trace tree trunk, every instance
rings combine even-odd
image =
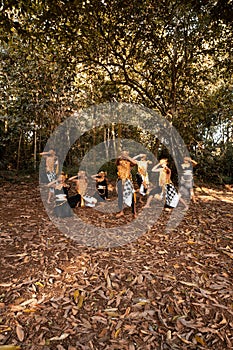
[[[116,124],[112,123],[112,138],[113,140],[114,154],[116,158],[117,152],[115,138],[115,125]]]
[[[105,153],[106,159],[110,158],[109,157],[109,127],[105,128],[104,129],[104,137]]]
[[[34,153],[33,157],[34,161],[33,164],[35,172],[37,167],[37,165],[36,167],[37,155],[37,132],[35,127],[34,132]]]
[[[21,150],[22,136],[22,131],[21,131],[19,139],[18,147],[17,156],[17,172],[19,171],[20,157]]]

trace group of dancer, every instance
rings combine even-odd
[[[54,214],[58,217],[68,217],[73,215],[72,209],[81,206],[94,207],[98,203],[102,203],[108,200],[108,186],[106,174],[103,170],[96,174],[90,177],[95,180],[96,186],[96,192],[91,196],[87,194],[88,183],[88,179],[85,171],[81,170],[76,175],[69,178],[64,172],[58,173],[58,160],[55,151],[52,149],[47,152],[45,152],[39,154],[45,158],[46,175],[49,182],[46,186],[49,188],[47,202],[48,204],[53,203],[55,198]],[[69,192],[72,183],[74,183],[75,194],[70,195]]]
[[[182,165],[182,175],[180,179],[180,183],[179,194],[176,190],[174,185],[171,180],[171,170],[168,166],[168,159],[163,158],[150,170],[153,172],[159,172],[158,184],[151,187],[148,174],[148,165],[152,163],[145,154],[140,154],[130,158],[128,151],[122,151],[116,161],[117,173],[116,192],[117,190],[119,212],[115,215],[118,218],[125,216],[124,207],[131,207],[133,217],[137,217],[136,206],[137,191],[139,194],[139,202],[144,204],[142,197],[146,196],[146,202],[144,208],[150,208],[152,200],[164,201],[164,207],[169,210],[176,207],[180,201],[185,209],[188,209],[188,203],[190,199],[194,200],[192,168],[198,163],[186,156]],[[95,194],[87,195],[88,185],[88,179],[85,171],[81,170],[75,176],[69,177],[63,172],[58,175],[56,170],[58,161],[54,150],[51,150],[40,154],[46,158],[46,172],[49,182],[47,186],[49,189],[47,202],[51,204],[52,196],[55,196],[54,214],[58,217],[67,217],[73,215],[73,208],[86,206],[93,207],[109,200],[108,195],[108,182],[106,172],[102,170],[91,176],[95,183]],[[132,168],[137,166],[136,180],[138,189],[135,190],[132,177]],[[75,194],[69,196],[69,191],[71,187],[71,183],[75,183]]]

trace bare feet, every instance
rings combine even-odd
[[[172,209],[173,208],[165,208],[165,211],[170,212]]]
[[[150,208],[152,207],[150,205],[146,205],[142,208],[147,208],[145,209]]]
[[[124,212],[123,211],[119,212],[117,215],[116,213],[116,218],[120,218],[120,217],[124,216]]]

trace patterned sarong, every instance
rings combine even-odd
[[[134,190],[132,182],[128,179],[126,179],[123,183],[123,201],[127,206],[131,206],[132,205],[133,197]]]
[[[46,174],[49,181],[49,183],[56,180],[56,173],[53,171],[49,171],[51,172],[47,172]],[[51,193],[54,193],[54,188],[50,187],[49,190]]]
[[[174,208],[178,205],[179,199],[180,198],[176,191],[176,190],[173,184],[166,184],[165,187],[165,191],[166,205],[170,207]]]

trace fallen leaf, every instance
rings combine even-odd
[[[121,332],[121,328],[119,328],[119,330],[118,328],[114,334],[114,338],[117,338],[120,332]]]
[[[67,339],[65,338],[69,337],[70,334],[68,333],[65,333],[61,334],[61,336],[56,336],[49,339],[51,341],[57,341]]]
[[[195,335],[195,339],[197,342],[198,343],[202,345],[202,346],[206,346],[206,344],[205,340],[201,337],[197,335]]]
[[[78,299],[80,294],[79,290],[75,290],[73,294],[73,297],[76,304],[78,303]]]
[[[0,350],[19,350],[22,348],[20,346],[12,345],[0,345]]]
[[[189,286],[196,287],[197,287],[199,286],[195,283],[183,281],[179,281],[179,283]]]
[[[17,325],[16,328],[16,333],[19,340],[20,341],[22,342],[24,339],[24,331],[22,326],[21,325]]]
[[[80,295],[79,298],[77,305],[77,307],[78,309],[82,308],[84,299],[84,295]]]

